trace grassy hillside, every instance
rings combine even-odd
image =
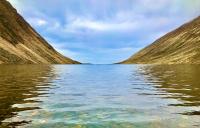
[[[177,29],[169,33],[157,40],[152,44],[143,49],[128,59],[120,63],[125,64],[200,64],[200,17],[197,17],[197,18],[188,23],[187,23],[183,25]]]
[[[59,53],[40,36],[17,12],[11,5],[10,3],[5,0],[0,0],[0,64],[76,64],[80,63],[69,58],[65,57]]]

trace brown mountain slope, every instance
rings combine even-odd
[[[197,18],[190,22],[185,24],[177,29],[167,34],[161,38],[159,39],[149,46],[140,51],[131,57],[127,60],[126,60],[120,63],[125,64],[134,64],[132,63],[139,64],[200,64],[200,17],[197,17]]]
[[[42,38],[17,12],[11,5],[10,3],[5,0],[0,0],[0,64],[76,64],[80,63],[63,56],[59,53]]]

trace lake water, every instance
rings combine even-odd
[[[110,65],[54,65],[50,66],[36,65],[23,65],[19,66],[5,65],[0,65],[0,127],[4,128],[8,127],[31,128],[200,128],[200,66],[196,65]]]

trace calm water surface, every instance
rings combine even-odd
[[[23,65],[19,66],[3,65],[0,68],[0,128],[12,127],[27,128],[200,128],[200,66],[196,65],[121,65],[55,65],[49,66]]]

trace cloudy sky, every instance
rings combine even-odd
[[[118,62],[127,58],[137,51],[151,43],[161,36],[181,25],[186,22],[187,22],[200,15],[200,0],[8,0],[29,23],[53,46],[60,52],[65,55],[82,62],[87,62],[100,64]]]

